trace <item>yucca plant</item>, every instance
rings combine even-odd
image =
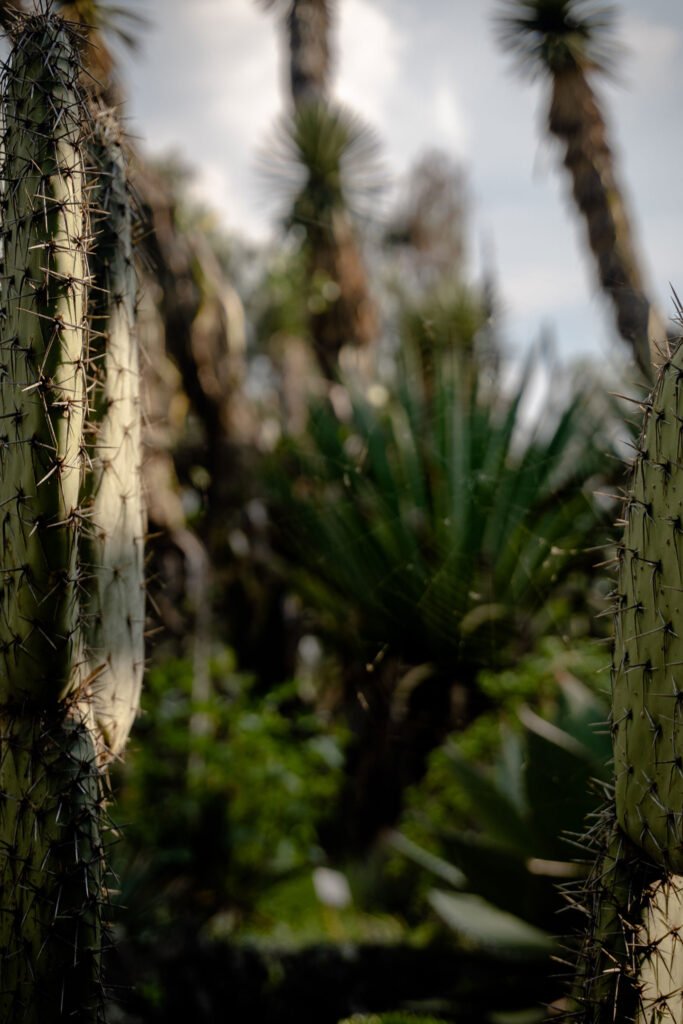
[[[121,752],[136,709],[144,656],[142,552],[144,524],[141,505],[137,352],[132,332],[135,291],[131,244],[131,219],[120,145],[115,129],[94,122],[78,85],[81,71],[74,33],[57,17],[37,13],[16,26],[14,47],[2,79],[3,144],[2,227],[4,246],[2,348],[2,523],[3,549],[0,630],[1,651],[0,820],[0,1014],[7,1022],[102,1019],[101,957],[104,880],[101,771],[108,759]]]
[[[653,369],[667,356],[668,344],[665,323],[647,293],[644,275],[616,171],[600,101],[593,88],[592,79],[608,71],[616,50],[613,40],[614,8],[605,4],[574,0],[501,0],[497,25],[502,45],[516,56],[521,70],[532,75],[546,75],[551,81],[551,94],[547,123],[549,132],[562,144],[564,164],[571,178],[573,198],[587,228],[589,244],[597,266],[600,285],[613,304],[619,334],[631,346],[636,362],[647,379],[653,379]]]

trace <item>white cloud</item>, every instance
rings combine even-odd
[[[388,16],[367,0],[346,0],[339,8],[339,20],[337,38],[338,50],[336,64],[338,70],[334,86],[336,97],[361,113],[370,122],[379,125],[384,121],[387,106],[401,69],[403,42],[398,30]]]
[[[626,54],[622,64],[626,66],[625,77],[628,82],[637,82],[639,89],[652,87],[670,83],[672,66],[679,60],[683,38],[681,31],[670,24],[645,19],[635,13],[629,13],[622,20],[620,34],[626,49]]]
[[[440,146],[463,153],[467,148],[467,136],[464,116],[459,103],[453,81],[441,80],[436,87],[431,105],[433,112],[436,137],[440,140]]]
[[[591,346],[614,329],[607,304],[596,299],[595,272],[586,251],[584,228],[568,199],[569,187],[557,149],[544,146],[547,91],[540,81],[529,86],[510,73],[510,61],[495,47],[490,17],[497,0],[466,4],[451,0],[340,0],[336,42],[336,94],[377,129],[389,169],[396,178],[423,149],[438,146],[467,161],[478,213],[472,227],[474,238],[491,238],[506,305],[520,338],[543,320],[555,320],[569,347]],[[126,59],[134,134],[146,136],[150,151],[173,145],[198,169],[197,191],[224,215],[227,226],[263,236],[272,220],[272,209],[255,174],[256,154],[271,136],[286,82],[286,55],[278,18],[250,0],[123,0],[146,13],[155,24],[138,57]],[[676,200],[680,186],[680,142],[675,129],[683,72],[683,7],[678,0],[660,0],[649,6],[638,0],[619,0],[624,12],[619,33],[627,48],[618,70],[621,85],[616,90],[603,81],[611,139],[619,161],[619,176],[632,196],[633,217],[651,266],[650,276],[669,311],[668,279],[683,293],[683,272],[676,242],[680,229]]]

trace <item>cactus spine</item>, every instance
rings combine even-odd
[[[121,155],[112,129],[95,131],[80,91],[76,39],[60,19],[40,13],[24,18],[2,79],[3,161],[1,202],[3,253],[0,330],[0,521],[3,535],[0,580],[0,1018],[3,1022],[102,1021],[104,1012],[101,966],[103,879],[101,770],[111,752],[120,752],[135,714],[143,661],[142,506],[139,479],[140,425],[137,362],[132,328],[134,301],[130,215]]]

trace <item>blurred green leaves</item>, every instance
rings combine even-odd
[[[417,786],[411,810],[405,819],[409,835],[397,834],[391,840],[391,847],[438,880],[439,885],[425,894],[436,915],[467,944],[506,957],[547,957],[554,947],[552,936],[569,928],[556,914],[564,905],[557,885],[579,877],[582,867],[573,861],[571,839],[582,833],[586,817],[597,809],[602,797],[601,785],[610,779],[611,743],[605,723],[607,707],[576,678],[561,681],[553,722],[541,717],[527,707],[521,708],[516,728],[500,724],[496,762],[487,766],[467,758],[451,740],[437,756],[443,764],[442,785],[458,792],[451,814],[431,819],[432,808],[445,809],[427,778],[428,801]],[[418,835],[431,847],[427,850],[409,836]]]
[[[192,908],[191,917],[206,918],[224,909],[247,910],[258,892],[279,879],[316,863],[321,857],[317,828],[337,793],[343,760],[342,731],[322,722],[298,697],[295,684],[285,684],[264,697],[251,695],[252,680],[234,671],[226,654],[212,662],[213,692],[208,702],[193,701],[191,666],[185,661],[169,661],[150,670],[143,702],[144,716],[137,724],[128,761],[121,771],[121,792],[115,817],[127,827],[120,855],[127,860],[125,900],[151,925],[153,908],[167,918],[178,899]],[[192,728],[200,714],[201,728]]]

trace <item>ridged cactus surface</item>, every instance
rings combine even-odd
[[[88,654],[90,686],[96,723],[110,753],[118,754],[123,748],[138,708],[144,664],[144,622],[145,604],[143,550],[145,526],[140,458],[141,448],[141,414],[139,392],[139,363],[135,319],[136,285],[132,237],[132,220],[119,127],[110,112],[105,112],[98,116],[90,149],[95,183],[91,197],[93,242],[91,260],[89,367],[89,409],[86,439],[90,473],[86,477],[87,526],[82,546],[83,571],[88,577],[85,639]]]
[[[624,836],[614,819],[613,807],[604,811],[586,839],[595,859],[591,873],[571,899],[573,903],[581,903],[588,923],[578,959],[573,986],[572,1010],[564,1020],[569,1024],[605,1024],[618,1021],[624,1024],[640,1021],[644,1006],[642,995],[642,973],[648,966],[646,932],[647,907],[652,887],[662,882],[665,874],[643,857],[639,849]]]
[[[86,383],[85,371],[88,225],[81,106],[77,87],[78,69],[68,35],[44,19],[29,20],[2,78],[4,109],[2,224],[5,269],[2,279],[3,318],[0,336],[0,526],[2,533],[2,589],[0,593],[0,698],[4,703],[25,698],[56,699],[76,688],[80,662],[77,546]]]
[[[101,787],[91,729],[76,709],[66,714],[60,712],[3,719],[0,753],[0,830],[3,845],[0,866],[0,1020],[5,1024],[49,1024],[53,1021],[71,1020],[91,1024],[103,1020],[103,992],[101,968],[103,862],[100,828]]]
[[[93,116],[79,90],[78,41],[58,17],[37,13],[17,22],[16,41],[2,77],[3,146],[0,191],[3,264],[0,286],[0,526],[3,534],[0,573],[0,1020],[5,1024],[35,1024],[66,1020],[95,1024],[105,1019],[101,958],[104,885],[102,772],[109,758],[121,751],[137,708],[143,664],[143,513],[140,480],[140,423],[138,358],[134,329],[135,295],[130,208],[122,152],[111,116]]]
[[[624,536],[620,551],[613,675],[612,725],[614,746],[617,817],[624,832],[660,866],[675,873],[683,874],[683,346],[679,348],[661,374],[647,406],[646,418],[626,507]]]

